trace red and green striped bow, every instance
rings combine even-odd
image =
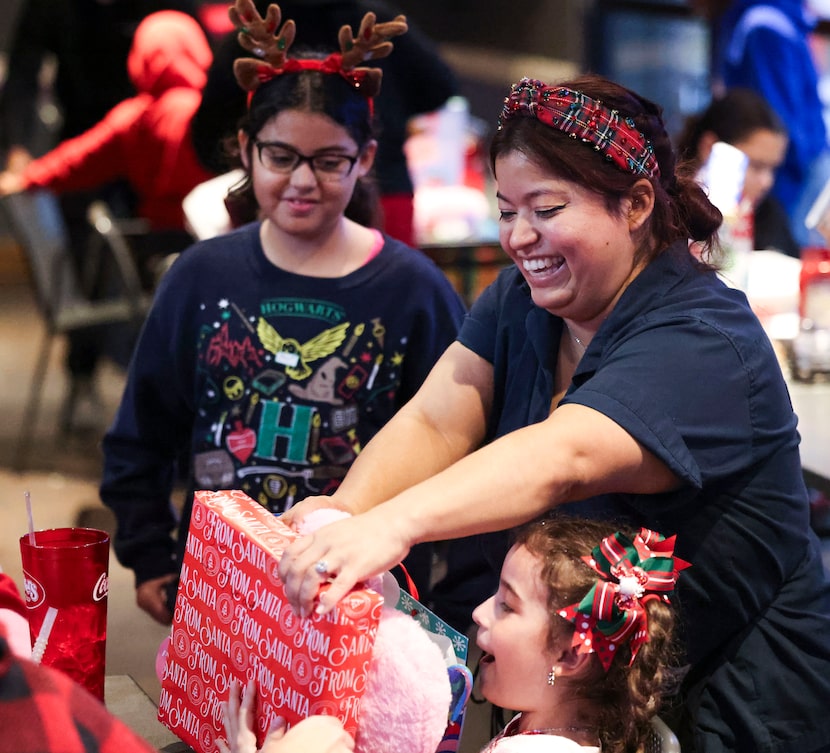
[[[596,652],[606,672],[619,646],[629,640],[632,663],[642,643],[648,640],[647,615],[644,605],[650,599],[662,599],[668,603],[668,594],[673,591],[679,572],[691,564],[673,555],[675,536],[668,538],[643,527],[633,541],[620,532],[606,538],[593,550],[592,555],[581,558],[601,576],[581,601],[563,608],[558,614],[575,624],[573,643],[580,653]]]

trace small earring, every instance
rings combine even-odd
[[[554,687],[556,679],[555,667],[549,671],[547,679],[547,684]]]

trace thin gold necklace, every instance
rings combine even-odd
[[[587,346],[582,342],[580,338],[573,333],[574,332],[567,328],[570,336],[581,349],[583,353],[587,350]]]

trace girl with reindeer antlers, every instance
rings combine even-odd
[[[170,622],[194,489],[240,488],[278,514],[306,496],[333,492],[363,446],[417,389],[436,360],[454,338],[464,314],[463,303],[441,271],[419,252],[346,217],[347,208],[364,197],[359,188],[370,172],[377,147],[372,132],[372,98],[380,89],[381,73],[361,63],[391,53],[392,38],[407,31],[404,16],[380,25],[367,14],[356,37],[348,26],[340,32],[341,52],[324,57],[290,57],[296,27],[272,4],[263,18],[250,0],[238,0],[230,11],[242,45],[258,57],[236,60],[235,75],[249,95],[249,112],[238,134],[240,158],[247,174],[240,190],[256,199],[260,219],[228,234],[198,243],[183,253],[164,278],[135,353],[119,411],[104,440],[105,465],[100,497],[117,515],[115,550],[122,564],[136,571],[137,603],[163,625]],[[187,493],[175,541],[170,496],[179,458],[188,459]],[[430,549],[420,549],[409,559],[410,572],[420,587],[428,585]]]

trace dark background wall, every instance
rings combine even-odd
[[[548,56],[579,62],[583,54],[582,25],[583,15],[593,4],[587,0],[399,0],[397,4],[425,31],[437,40],[485,48],[493,51]]]
[[[709,24],[694,14],[687,0],[394,0],[396,4],[427,34],[437,41],[462,78],[462,94],[470,100],[472,113],[489,122],[494,118],[509,84],[526,74],[550,82],[591,70],[608,76],[660,103],[665,108],[667,123],[672,134],[679,131],[686,116],[707,106],[709,95]]]

